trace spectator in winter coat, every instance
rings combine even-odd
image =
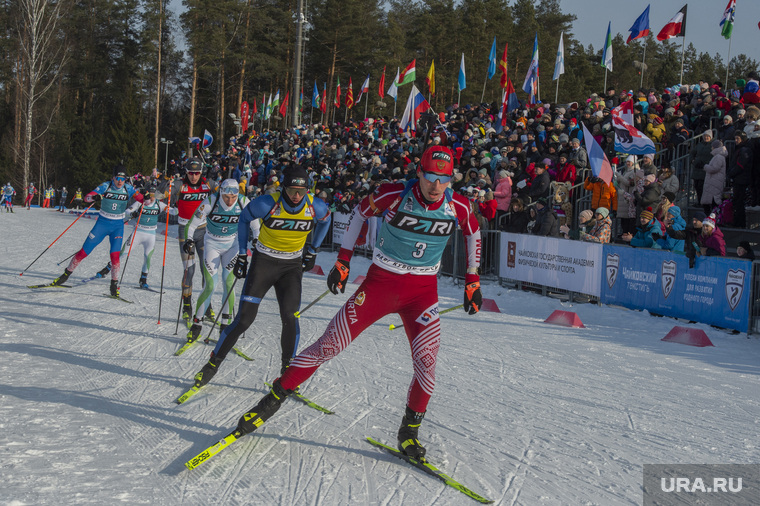
[[[510,212],[502,227],[503,231],[514,233],[527,233],[527,226],[530,218],[521,198],[517,197],[512,199],[510,206]]]
[[[665,125],[663,123],[663,119],[656,115],[652,120],[652,121],[647,124],[646,129],[646,135],[655,143],[662,143],[662,141],[666,131]]]
[[[642,210],[650,207],[656,209],[659,204],[661,197],[661,185],[656,182],[656,177],[653,175],[648,175],[644,178],[643,189],[634,191],[634,196],[636,201],[637,213],[640,217]]]
[[[672,169],[668,166],[664,166],[661,170],[658,177],[661,186],[662,192],[671,192],[677,195],[680,187],[678,177],[674,174]]]
[[[659,203],[655,213],[655,217],[662,223],[666,219],[666,215],[669,209],[674,206],[675,196],[672,192],[664,192]]]
[[[665,235],[661,235],[657,233],[652,233],[656,243],[661,249],[670,251],[684,253],[684,239],[680,239],[670,235],[670,231],[684,231],[686,227],[686,223],[681,214],[679,206],[670,206],[662,222],[665,227]]]
[[[736,251],[738,257],[752,261],[755,259],[755,254],[748,241],[741,241],[737,247]]]
[[[653,160],[654,155],[650,154],[646,154],[642,156],[639,167],[642,171],[644,176],[651,174],[657,175],[658,170],[656,166],[654,165]]]
[[[588,159],[588,155],[585,148],[581,147],[580,139],[575,138],[570,141],[571,146],[571,150],[568,154],[570,163],[573,164],[581,177],[584,177],[583,171],[589,167]]]
[[[578,216],[578,228],[574,229],[570,229],[568,225],[561,225],[559,230],[565,239],[579,240],[581,234],[593,228],[596,223],[593,211],[587,209],[580,212]]]
[[[638,185],[644,187],[640,182],[644,177],[644,173],[635,165],[633,156],[629,156],[626,160],[625,165],[616,172],[615,183],[617,194],[617,215],[620,219],[622,232],[634,233],[636,226],[636,208],[634,196],[634,191]]]
[[[536,221],[532,233],[535,235],[549,237],[559,237],[559,220],[556,214],[551,208],[545,198],[541,198],[535,203],[536,215]]]
[[[707,256],[726,256],[726,247],[724,237],[722,231],[716,227],[715,220],[715,215],[711,214],[709,217],[702,221],[702,230],[701,235],[697,239],[702,255]]]
[[[542,163],[535,165],[535,173],[536,175],[531,184],[528,194],[532,202],[542,198],[548,197],[550,193],[550,185],[551,181],[550,176],[547,171],[547,167]]]
[[[576,181],[576,167],[568,161],[568,156],[566,152],[561,152],[558,157],[558,166],[555,180],[558,182],[565,182],[569,183],[571,187],[575,185]]]
[[[701,141],[697,142],[691,152],[692,166],[692,178],[697,195],[697,199],[701,201],[705,177],[704,167],[712,158],[711,152],[712,134],[712,130],[708,130],[703,133]]]
[[[491,229],[490,223],[495,219],[497,210],[497,203],[494,199],[494,195],[492,191],[479,190],[479,194],[477,202],[478,212],[485,220],[485,226],[481,225],[481,230],[487,230]]]
[[[720,205],[722,201],[722,194],[725,186],[726,172],[726,161],[728,153],[721,141],[716,139],[712,143],[712,158],[704,167],[705,175],[706,173],[702,197],[700,201],[706,214],[712,210],[713,206]]]
[[[498,175],[496,186],[493,193],[496,203],[497,219],[510,211],[510,204],[512,197],[512,182],[510,174],[507,170],[500,170],[497,175]]]
[[[618,203],[617,192],[611,181],[608,185],[600,177],[592,176],[587,178],[584,184],[584,188],[592,193],[591,207],[595,209],[602,207],[610,209],[616,213]]]
[[[661,236],[663,228],[660,222],[654,218],[654,214],[651,208],[643,210],[638,221],[640,222],[635,235],[628,233],[622,235],[621,239],[626,242],[629,242],[631,246],[635,247],[652,248],[656,244],[652,234],[657,234]]]
[[[736,146],[727,171],[727,177],[732,180],[733,190],[733,200],[734,226],[741,228],[746,228],[746,216],[745,212],[746,196],[747,191],[752,181],[753,153],[747,139],[747,135],[743,132],[739,132],[735,134]]]
[[[611,220],[609,216],[609,209],[600,206],[595,213],[596,223],[588,233],[582,232],[579,234],[582,241],[593,242],[605,244],[610,242],[611,234]]]
[[[723,119],[722,125],[718,129],[718,139],[722,141],[725,144],[726,141],[730,141],[734,139],[735,127],[733,123],[733,119],[731,115],[726,115]]]

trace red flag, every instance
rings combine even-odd
[[[254,98],[253,103],[253,114],[255,115],[257,112],[258,114],[257,103]]]
[[[341,90],[339,77],[338,76],[337,81],[336,94],[334,104],[335,107],[338,108],[340,107]]]
[[[326,107],[327,101],[327,99],[326,82],[323,89],[323,94],[322,99],[320,103],[320,111],[324,114],[325,114],[327,110],[327,105]]]
[[[289,90],[288,90],[284,99],[279,109],[279,114],[284,118],[286,115],[289,98]]]
[[[502,88],[506,88],[508,83],[507,74],[507,57],[508,43],[506,43],[502,58],[499,63],[499,67],[501,71],[500,83]]]
[[[248,129],[249,113],[249,105],[245,100],[241,105],[241,109],[240,114],[242,131],[244,132]]]
[[[662,41],[676,37],[685,37],[686,23],[687,5],[684,5],[680,11],[664,26],[657,36],[657,40]]]
[[[380,80],[379,85],[378,93],[380,98],[384,98],[385,93],[384,89],[385,85],[385,73],[386,67],[384,67],[383,73]]]
[[[352,85],[352,79],[353,78],[349,77],[349,83],[346,95],[346,107],[350,109],[354,104]]]

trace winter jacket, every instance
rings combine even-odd
[[[597,222],[588,233],[582,232],[580,234],[580,239],[584,241],[600,243],[604,244],[610,242],[611,234],[611,220],[609,215],[602,220]]]
[[[555,180],[558,182],[568,182],[573,187],[576,183],[576,167],[571,163],[567,162],[562,166],[558,169]]]
[[[666,131],[665,126],[663,123],[656,125],[652,123],[649,123],[646,128],[646,134],[653,142],[657,143],[661,143]]]
[[[497,210],[507,212],[509,208],[512,197],[512,182],[511,178],[508,177],[499,179],[494,190],[494,196],[497,204],[496,207]]]
[[[726,256],[726,246],[724,237],[722,232],[719,228],[715,227],[710,235],[706,237],[704,235],[700,234],[697,239],[698,245],[707,249],[705,256]]]
[[[669,178],[664,179],[660,179],[659,181],[661,185],[662,193],[671,192],[677,195],[680,187],[679,179],[672,172]]]
[[[645,225],[637,227],[636,233],[629,243],[633,247],[640,247],[649,248],[653,247],[655,243],[655,239],[653,238],[653,234],[661,235],[662,229],[661,223],[654,218]]]
[[[700,140],[696,145],[692,151],[691,155],[692,159],[692,179],[697,180],[704,180],[705,176],[704,165],[710,162],[712,157],[711,154],[712,148],[710,143]]]
[[[559,237],[559,220],[555,212],[550,207],[544,207],[543,209],[537,210],[536,223],[533,229],[533,234],[538,236]]]
[[[605,183],[601,178],[587,178],[583,185],[585,189],[592,192],[592,196],[591,209],[597,209],[600,207],[604,207],[611,211],[617,212],[618,201],[617,196],[617,192],[614,185]]]
[[[633,194],[637,180],[644,177],[643,172],[634,166],[630,168],[625,167],[622,172],[617,173],[615,181],[617,189],[617,213],[620,218],[636,218]]]
[[[527,211],[523,210],[521,211],[511,211],[507,219],[502,227],[503,231],[514,233],[526,233],[529,220],[530,222],[530,217]]]
[[[712,158],[709,163],[705,165],[704,169],[706,174],[704,186],[700,204],[709,206],[720,204],[723,190],[725,186],[726,172],[726,161],[728,154],[727,149],[723,146],[712,150]]]
[[[535,201],[541,198],[549,196],[551,179],[549,174],[545,169],[542,174],[536,175],[531,184],[528,194],[531,198],[531,201]]]
[[[753,152],[748,142],[744,142],[736,147],[726,174],[733,182],[733,184],[742,185],[750,185],[753,160]]]
[[[644,186],[641,192],[637,191],[633,193],[636,200],[637,212],[637,216],[639,216],[643,210],[651,207],[654,212],[659,205],[662,193],[661,186],[659,183],[655,182]]]
[[[666,230],[666,234],[658,239],[657,238],[658,233],[654,231],[653,236],[656,240],[657,246],[664,250],[676,252],[684,252],[684,240],[672,236],[668,231],[684,231],[686,227],[686,222],[681,215],[681,209],[677,206],[672,206],[667,213],[673,217],[673,223]]]

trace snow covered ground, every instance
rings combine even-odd
[[[142,251],[132,251],[121,292],[133,305],[106,298],[108,280],[79,283],[106,264],[108,247],[102,243],[70,279],[71,289],[29,290],[26,285],[50,281],[64,269],[55,265],[80,247],[95,220],[81,218],[22,278],[18,275],[75,218],[45,209],[18,210],[13,214],[0,213],[0,475],[3,481],[0,503],[12,505],[113,504],[452,505],[477,503],[367,443],[367,435],[394,444],[411,376],[409,347],[402,330],[387,329],[397,318],[387,318],[373,326],[337,358],[325,364],[303,388],[304,394],[337,413],[327,416],[292,399],[266,424],[193,472],[182,464],[234,428],[240,415],[266,392],[264,382],[274,380],[279,370],[279,319],[273,294],[264,301],[257,320],[238,345],[256,360],[248,363],[232,353],[210,385],[181,407],[172,401],[190,385],[212,348],[199,344],[178,358],[172,354],[184,341],[185,328],[175,334],[181,272],[177,243],[169,239],[161,324],[157,325],[159,294],[136,290]],[[442,316],[443,336],[438,365],[436,390],[420,432],[432,462],[475,491],[504,505],[641,504],[643,463],[758,463],[760,345],[757,340],[701,326],[716,347],[696,348],[659,340],[679,321],[621,309],[565,302],[486,284],[483,295],[495,299],[502,312],[469,316],[459,310]],[[349,293],[325,298],[301,317],[302,348],[316,340]],[[571,329],[542,323],[556,309],[576,311],[587,328]],[[461,303],[462,288],[443,278],[440,285],[441,309]],[[303,306],[325,291],[324,277],[309,274],[304,277]],[[149,282],[159,288],[163,242],[158,239]],[[366,272],[368,260],[357,258],[352,264],[351,279]],[[317,261],[327,273],[336,254],[320,253]]]

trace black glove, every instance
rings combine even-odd
[[[191,239],[186,239],[183,245],[183,251],[188,255],[194,255],[195,251],[194,241]]]
[[[475,281],[465,285],[464,298],[464,310],[471,315],[478,312],[482,305],[482,295],[479,281]]]
[[[102,196],[100,194],[96,193],[92,198],[92,202],[98,202],[102,200]]]
[[[337,294],[339,288],[341,293],[344,293],[350,269],[349,263],[342,260],[338,259],[328,275],[327,280],[327,284],[328,288],[333,294]]]
[[[131,218],[137,218],[139,215],[139,211],[136,210],[131,213]]]
[[[313,269],[316,261],[317,253],[311,246],[307,246],[304,250],[302,258],[302,268],[304,272],[309,271]]]
[[[245,278],[247,274],[248,260],[247,255],[243,254],[239,254],[235,262],[233,269],[233,274],[236,278],[241,279]]]

